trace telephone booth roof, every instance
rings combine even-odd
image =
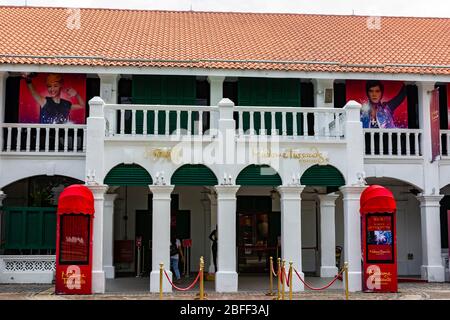
[[[94,198],[92,193],[90,189],[83,185],[71,185],[62,192],[59,197],[57,213],[61,215],[62,214],[81,214],[94,215]]]
[[[372,185],[365,190],[361,195],[360,202],[360,214],[375,213],[380,213],[387,212],[392,213],[396,211],[396,203],[393,195],[391,191],[384,187],[377,185]]]

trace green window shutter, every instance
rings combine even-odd
[[[196,80],[194,76],[139,76],[133,76],[132,87],[132,98],[134,104],[151,104],[174,105],[195,105],[196,97]],[[158,111],[158,134],[164,134],[165,130],[166,116],[165,112]],[[143,130],[143,112],[139,110],[136,114],[136,130],[137,134],[142,134]],[[147,112],[147,132],[154,133],[154,112]],[[174,132],[176,125],[176,112],[173,111],[169,113],[169,132]],[[182,112],[180,116],[180,123],[182,128],[187,128],[187,112]],[[131,129],[131,119],[126,127]]]
[[[107,175],[104,180],[104,184],[111,186],[147,186],[153,184],[152,178],[148,172],[142,167],[138,165],[134,164],[120,164],[109,171]]]
[[[323,166],[319,165],[314,165],[306,170],[304,174],[302,175],[301,180],[301,185],[312,186],[318,186],[339,187],[345,185],[345,180],[342,174],[339,170],[332,166],[328,165]]]
[[[300,79],[258,78],[239,78],[238,85],[238,105],[247,106],[274,106],[301,107]],[[292,115],[288,114],[286,117],[287,127],[287,135],[293,135],[292,120]],[[254,120],[255,130],[259,132],[261,125],[260,113],[254,115]],[[269,135],[271,128],[271,115],[266,113],[265,116],[265,127]],[[276,114],[275,126],[281,134],[282,118],[281,114]],[[302,132],[303,120],[301,114],[297,114],[297,132]],[[248,130],[250,121],[248,112],[243,117],[244,131]]]
[[[4,208],[5,218],[6,222],[5,249],[56,249],[56,208],[40,208],[36,207],[14,208]]]
[[[267,165],[249,165],[239,173],[236,181],[237,185],[246,186],[277,186],[282,185],[282,181],[280,176],[274,169]]]
[[[203,165],[199,164],[200,165],[185,165],[176,170],[171,179],[171,185],[188,186],[213,186],[218,185],[218,181],[216,177],[212,171],[207,167]]]

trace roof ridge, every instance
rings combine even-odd
[[[181,13],[202,14],[220,14],[243,15],[282,16],[310,16],[333,17],[344,17],[348,18],[353,17],[358,18],[379,17],[385,19],[402,19],[425,20],[450,20],[450,18],[442,17],[429,17],[407,16],[370,15],[348,14],[334,14],[312,13],[294,13],[272,12],[255,12],[233,11],[215,11],[181,10],[172,10],[152,9],[120,8],[84,7],[80,8],[76,7],[47,6],[35,6],[27,5],[29,6],[20,5],[16,6],[12,5],[0,5],[0,8],[21,9],[65,9],[63,10],[72,9],[78,9],[90,11],[97,11],[95,10],[105,11],[140,12]]]

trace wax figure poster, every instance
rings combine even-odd
[[[365,80],[348,80],[346,83],[346,101],[354,100],[362,105],[361,114],[361,121],[364,128],[408,128],[408,105],[407,101],[406,88],[403,82],[393,81]]]
[[[19,107],[19,123],[26,123],[57,124],[85,124],[86,100],[86,75],[67,74],[23,73],[20,86]]]

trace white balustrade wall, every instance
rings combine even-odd
[[[51,284],[54,279],[56,266],[55,261],[55,255],[2,255],[0,258],[0,283],[46,283]]]
[[[0,134],[0,151],[4,153],[51,153],[74,154],[84,154],[86,145],[86,125],[48,124],[18,124],[4,123],[0,125],[1,136]]]
[[[345,110],[341,109],[325,108],[306,108],[284,107],[267,107],[245,106],[238,106],[234,108],[237,133],[239,136],[252,135],[279,135],[282,137],[296,137],[335,138],[340,138],[344,136]]]
[[[399,157],[419,157],[422,155],[421,148],[421,141],[422,129],[364,129],[365,137],[365,152],[366,156],[375,157],[384,157],[388,156]]]
[[[134,136],[155,136],[160,135],[164,136],[179,135],[208,135],[216,129],[216,125],[211,123],[211,112],[217,112],[217,107],[197,106],[151,105],[131,105],[105,104],[105,117],[107,121],[107,130],[106,135],[108,137],[129,135]]]

